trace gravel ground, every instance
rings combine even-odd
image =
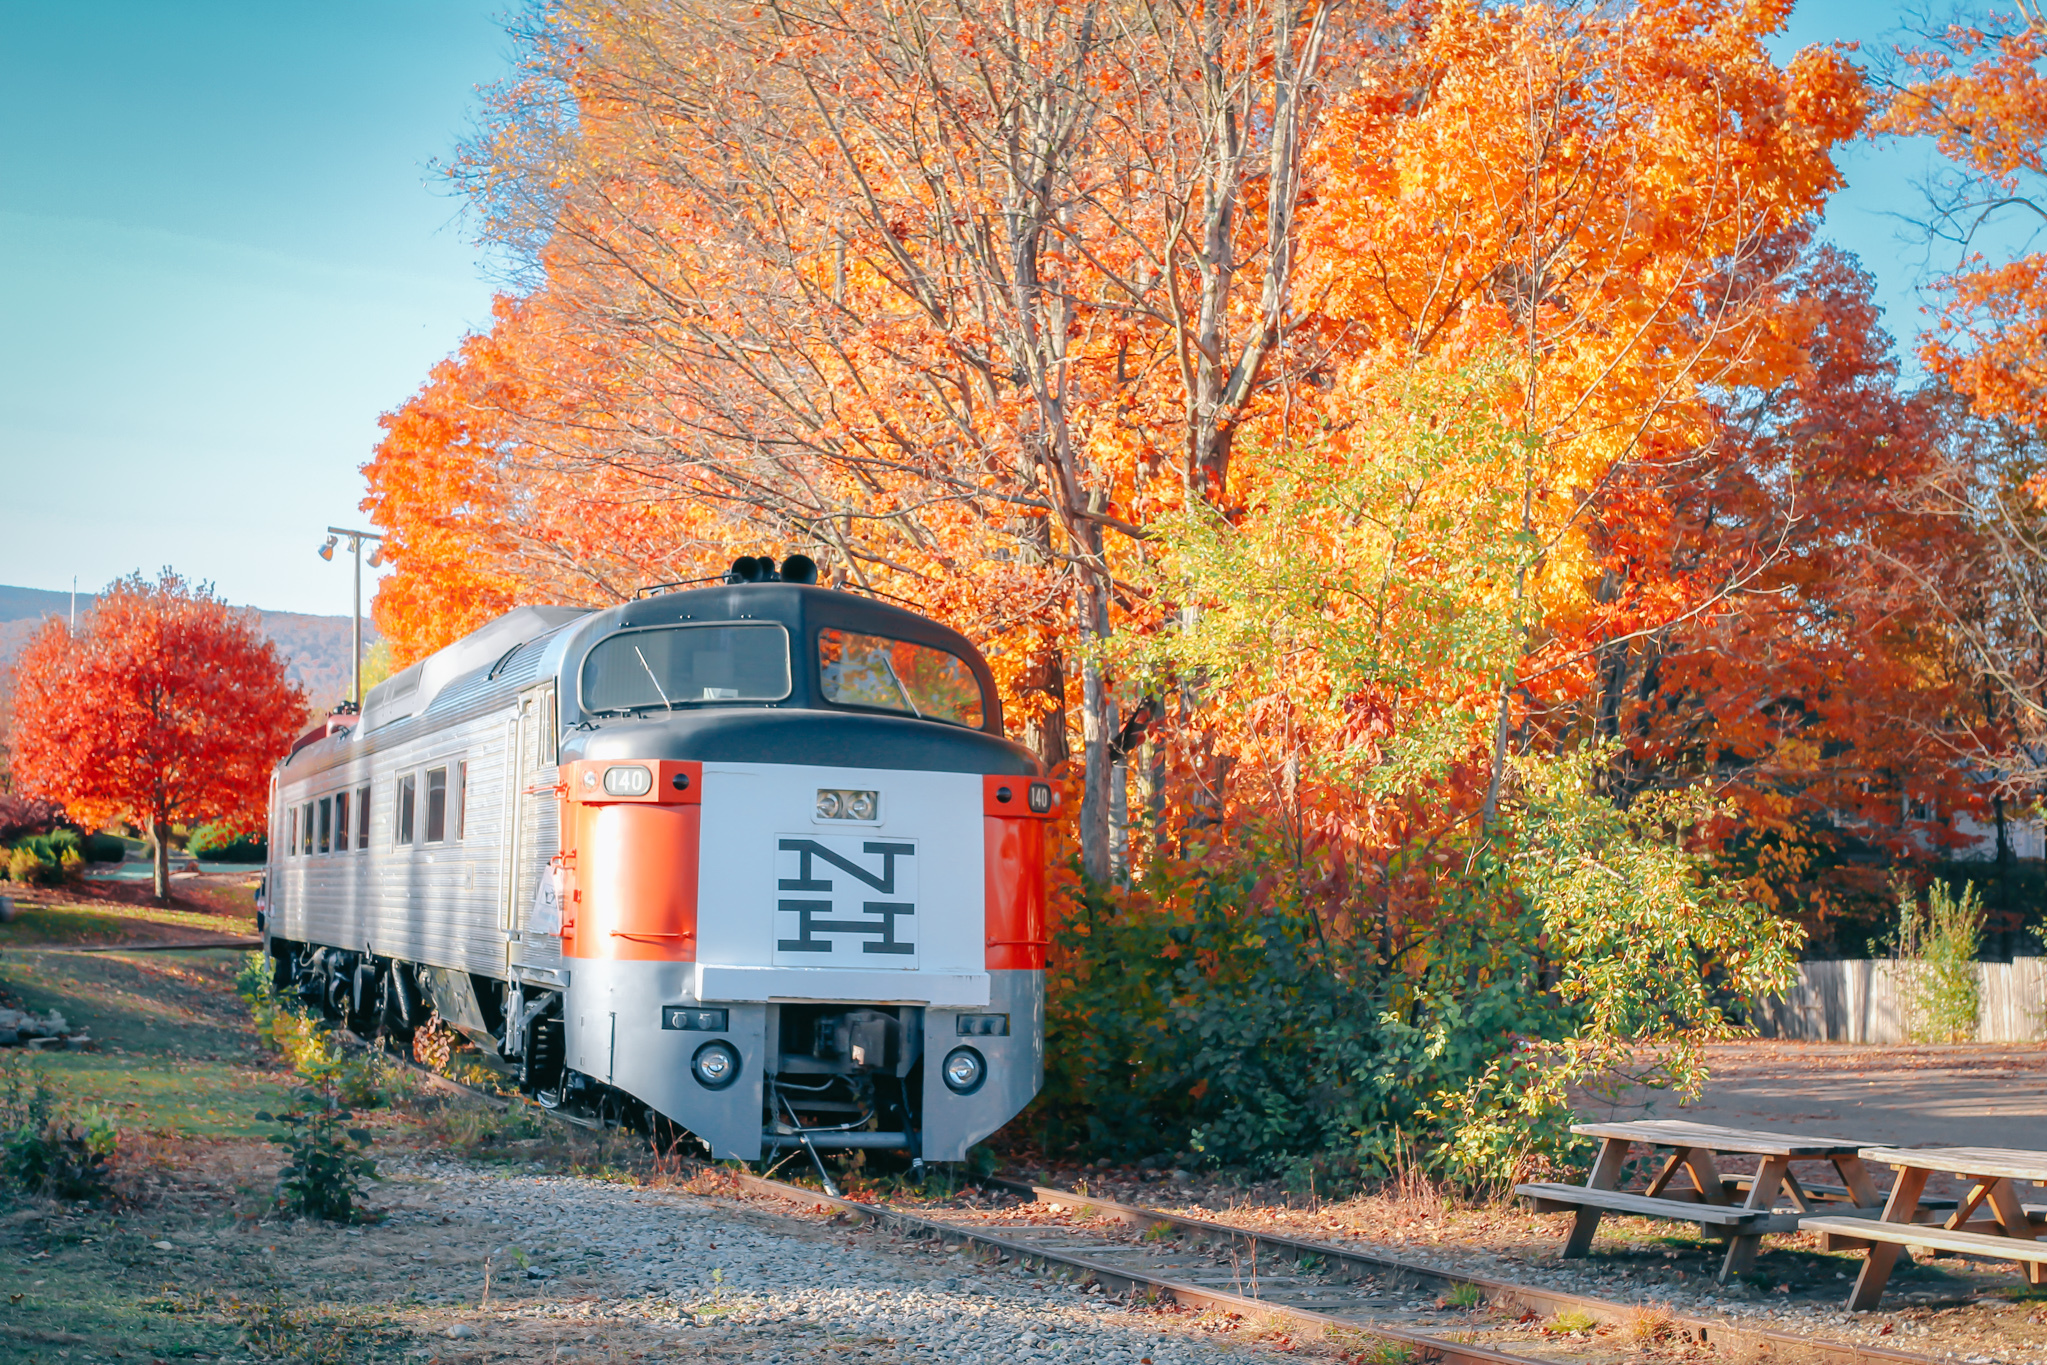
[[[831,1359],[1027,1362],[1087,1361],[1092,1365],[1186,1365],[1270,1361],[1270,1347],[1214,1340],[1217,1334],[1251,1335],[1252,1327],[1222,1317],[1147,1310],[1046,1277],[972,1265],[964,1256],[772,1207],[568,1176],[520,1174],[438,1162],[387,1165],[383,1195],[394,1204],[385,1226],[365,1237],[414,1244],[429,1231],[447,1250],[410,1253],[424,1267],[440,1260],[446,1273],[416,1290],[415,1299],[449,1345],[428,1353],[443,1361],[529,1355],[524,1346],[552,1346],[551,1360],[604,1359],[623,1349],[659,1357],[741,1359],[761,1365]],[[491,1257],[504,1288],[490,1309],[479,1313],[475,1256],[479,1248]]]

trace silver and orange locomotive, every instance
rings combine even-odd
[[[1046,825],[1056,802],[1035,755],[1006,738],[987,663],[962,635],[905,609],[816,585],[807,559],[741,561],[719,586],[663,593],[603,611],[531,606],[513,611],[370,690],[358,715],[337,715],[302,738],[274,775],[264,931],[278,981],[354,1027],[409,1036],[431,1012],[516,1069],[521,1087],[545,1103],[612,1120],[661,1117],[696,1135],[714,1156],[751,1159],[788,1146],[898,1148],[919,1161],[954,1161],[1020,1111],[1042,1084]]]

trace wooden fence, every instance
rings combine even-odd
[[[1887,1044],[1908,1042],[1905,997],[1897,964],[1888,960],[1811,961],[1801,965],[1797,984],[1783,996],[1761,1000],[1755,1019],[1762,1036],[1806,1040]],[[2021,1042],[2047,1040],[2047,958],[2031,957],[2004,963],[1979,963],[1979,1002],[1976,1042]]]

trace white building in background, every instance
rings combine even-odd
[[[2014,857],[2023,860],[2039,860],[2047,857],[2047,822],[2036,815],[2007,815],[2005,822],[2006,837]],[[1983,822],[1966,813],[1957,813],[1954,822],[1955,832],[1969,842],[1955,850],[1953,857],[1960,861],[1994,861],[1997,854],[1997,830],[1994,822]]]

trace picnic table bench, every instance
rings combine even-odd
[[[1811,1216],[1801,1219],[1801,1228],[1821,1233],[1828,1247],[1867,1248],[1866,1261],[1849,1294],[1847,1309],[1863,1312],[1875,1308],[1902,1250],[1909,1245],[2020,1262],[2031,1285],[2047,1285],[2047,1243],[2039,1240],[2041,1225],[2047,1222],[2047,1207],[2022,1204],[2016,1187],[2019,1181],[2047,1185],[2047,1152],[2010,1149],[1956,1147],[1916,1149],[1869,1147],[1859,1153],[1864,1160],[1889,1164],[1899,1172],[1878,1219]],[[1929,1202],[1921,1198],[1930,1175],[1949,1171],[1971,1184],[1968,1196],[1954,1203],[1952,1215],[1938,1228],[1912,1221]],[[1976,1217],[1987,1204],[1989,1217]]]
[[[1646,1120],[1634,1122],[1574,1124],[1572,1132],[1601,1140],[1601,1148],[1584,1186],[1547,1182],[1517,1184],[1516,1193],[1533,1200],[1538,1211],[1574,1210],[1576,1218],[1562,1254],[1568,1258],[1586,1256],[1603,1211],[1697,1223],[1705,1234],[1725,1237],[1729,1245],[1716,1279],[1722,1282],[1753,1267],[1763,1234],[1798,1230],[1801,1218],[1823,1205],[1846,1207],[1873,1221],[1883,1201],[1862,1158],[1863,1144],[1854,1141],[1735,1129],[1679,1120]],[[1671,1151],[1645,1192],[1635,1193],[1618,1189],[1630,1150],[1637,1143]],[[1841,1186],[1803,1186],[1789,1169],[1792,1161],[1827,1161],[1840,1173]],[[1762,1158],[1753,1176],[1722,1174],[1714,1157],[1722,1152]],[[1689,1178],[1690,1188],[1673,1185],[1680,1173]],[[1782,1194],[1792,1207],[1780,1211],[1775,1205]]]

